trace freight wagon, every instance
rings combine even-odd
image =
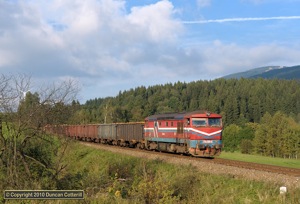
[[[76,139],[85,141],[89,141],[98,143],[109,144],[124,146],[133,146],[137,144],[137,142],[142,140],[144,136],[144,122],[137,122],[135,123],[122,123],[102,124],[98,124],[76,125],[66,125],[62,126],[66,132],[63,135]],[[49,130],[50,132],[50,127]]]
[[[47,126],[48,132],[64,135],[76,139],[80,140],[113,145],[143,149],[177,153],[205,157],[210,157],[219,155],[223,146],[222,141],[222,116],[218,114],[205,111],[193,111],[195,112],[158,114],[147,117],[144,122],[126,123],[97,124],[75,125]]]

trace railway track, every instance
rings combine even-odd
[[[298,178],[300,178],[300,169],[296,168],[292,168],[279,166],[263,164],[241,161],[227,159],[219,158],[217,157],[213,159],[205,158],[193,157],[178,155],[173,155],[172,153],[172,156],[183,158],[190,159],[194,161],[198,161],[200,160],[205,162],[223,165],[228,166],[236,167],[245,169],[262,171],[267,172],[279,174],[281,174]],[[158,154],[163,154],[160,152],[158,152]],[[170,154],[168,153],[162,153],[165,154]]]
[[[111,151],[115,151],[113,149],[120,150],[120,148],[123,152],[124,150],[134,152],[139,152],[145,154],[150,154],[158,158],[161,156],[167,157],[171,159],[172,158],[177,158],[181,160],[188,160],[197,162],[198,161],[209,163],[211,163],[228,166],[234,167],[251,170],[255,170],[265,172],[280,174],[287,176],[291,176],[300,179],[300,169],[296,168],[291,168],[271,165],[261,164],[249,162],[239,161],[226,159],[218,158],[217,157],[213,159],[194,157],[176,154],[166,153],[165,152],[149,151],[141,150],[139,149],[122,147],[106,145],[93,143],[81,142],[83,144],[90,146],[97,146],[99,147],[112,149]]]
[[[241,168],[258,170],[259,171],[264,171],[273,173],[282,174],[295,177],[299,177],[300,179],[300,169],[296,168],[292,168],[279,166],[263,164],[248,162],[231,160],[227,159],[216,158],[212,161],[215,163],[229,166],[233,166]]]

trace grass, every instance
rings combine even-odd
[[[230,175],[217,175],[199,172],[191,165],[178,165],[170,164],[158,159],[154,160],[149,160],[105,151],[86,146],[74,141],[69,143],[69,147],[64,158],[64,164],[68,165],[64,168],[59,177],[58,189],[77,189],[84,190],[84,194],[85,198],[83,202],[74,200],[66,201],[44,201],[44,203],[75,203],[118,203],[122,204],[141,203],[191,204],[198,203],[224,203],[228,204],[243,203],[283,203],[298,203],[300,200],[300,188],[290,188],[286,195],[279,195],[279,189],[280,185],[272,183],[253,181],[234,177]],[[16,199],[6,203],[18,203]],[[223,156],[230,156],[226,152]],[[0,194],[0,201],[4,201]],[[31,199],[27,202],[22,203],[31,203]]]
[[[70,165],[68,167],[68,173],[74,175],[82,175],[81,179],[72,181],[81,183],[81,189],[85,190],[85,201],[91,203],[291,203],[297,203],[300,199],[300,189],[290,189],[288,194],[284,196],[279,195],[279,185],[277,184],[245,180],[228,176],[212,175],[208,173],[202,173],[195,171],[194,166],[179,166],[166,163],[160,160],[148,160],[114,153],[100,150],[74,143],[69,153],[73,157],[68,157]],[[223,157],[235,157],[242,160],[245,155],[240,154],[224,153]],[[256,161],[254,156],[250,161]]]
[[[271,157],[262,156],[258,155],[254,155],[244,154],[237,152],[231,153],[233,152],[222,152],[220,156],[219,157],[221,158],[249,162],[264,164],[280,166],[292,168],[299,168],[300,170],[300,160],[292,159],[275,158]]]

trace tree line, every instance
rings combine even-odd
[[[241,151],[244,153],[258,153],[264,155],[289,158],[298,158],[300,146],[300,134],[299,130],[300,114],[300,80],[264,79],[243,79],[222,79],[199,81],[188,83],[182,82],[170,83],[163,85],[158,85],[147,87],[142,86],[119,93],[116,97],[98,98],[89,100],[75,113],[75,117],[71,121],[77,123],[103,123],[137,121],[143,121],[145,117],[156,113],[177,112],[199,110],[208,110],[212,112],[220,113],[223,117],[224,131],[223,138],[225,146],[223,150],[232,151]]]
[[[98,98],[88,101],[81,105],[76,99],[76,95],[79,90],[73,81],[64,82],[45,87],[33,93],[29,92],[31,81],[30,77],[24,76],[12,76],[0,75],[0,188],[52,189],[62,185],[67,178],[66,165],[63,160],[67,153],[69,140],[58,140],[51,136],[45,134],[44,127],[49,124],[68,124],[101,123],[143,121],[145,117],[157,113],[190,111],[203,109],[222,114],[224,121],[224,129],[223,140],[225,145],[224,150],[231,151],[241,151],[245,153],[256,153],[274,157],[299,158],[300,138],[299,124],[300,118],[300,96],[299,81],[295,80],[233,79],[219,79],[211,81],[200,81],[188,83],[182,82],[171,83],[147,87],[143,86],[121,92],[116,97]]]
[[[241,151],[242,153],[249,154],[256,153],[265,156],[288,158],[298,159],[300,152],[300,125],[290,116],[289,116],[279,111],[272,116],[270,113],[266,112],[262,118],[260,123],[247,123],[242,126],[239,126],[235,124],[231,124],[225,127],[223,135],[224,150],[233,152],[236,151]]]
[[[145,117],[156,113],[177,112],[199,110],[207,110],[218,113],[223,114],[224,124],[227,125],[234,124],[241,125],[247,122],[260,122],[263,115],[267,112],[273,115],[278,111],[282,112],[293,117],[298,121],[300,120],[300,82],[297,80],[284,80],[274,79],[270,80],[262,79],[218,79],[210,81],[200,81],[188,83],[182,82],[171,83],[162,85],[151,86],[147,88],[143,86],[121,92],[115,97],[99,98],[88,100],[76,114],[77,121],[73,119],[73,122],[82,123],[122,122],[131,121],[143,121]]]

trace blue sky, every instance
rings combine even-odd
[[[150,86],[158,84],[173,83],[178,81],[187,82],[202,80],[212,80],[226,75],[259,67],[276,65],[283,66],[300,65],[300,0],[182,0],[171,1],[165,0],[160,1],[146,0],[43,0],[0,0],[0,69],[2,74],[23,73],[31,76],[33,82],[30,90],[37,90],[41,84],[73,79],[81,88],[78,98],[83,104],[86,100],[102,97],[116,96],[119,92],[140,86]]]

